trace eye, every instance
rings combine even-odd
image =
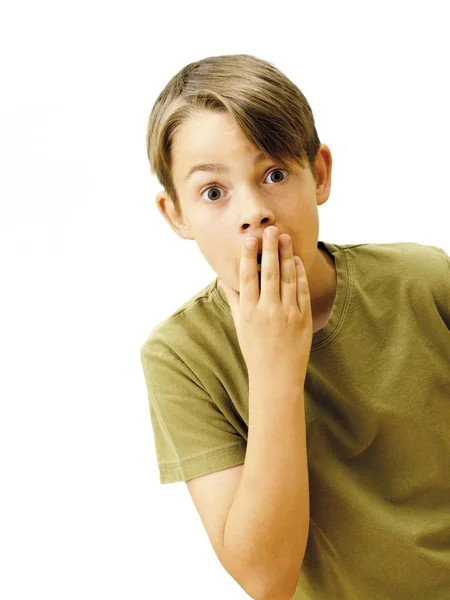
[[[216,184],[212,184],[204,189],[201,193],[201,197],[205,199],[206,203],[214,203],[222,198],[218,197],[217,198],[217,194],[218,193],[214,192],[215,197],[210,197],[209,192],[212,190],[219,190],[223,189]],[[286,180],[290,173],[285,169],[275,168],[268,172],[268,174],[265,179],[274,173],[283,171],[288,174],[285,178],[278,181],[272,181],[272,183],[282,183]],[[208,199],[204,198],[204,195],[208,191]]]

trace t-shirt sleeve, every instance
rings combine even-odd
[[[450,277],[450,255],[443,250],[442,251],[445,257],[448,269],[448,276]]]
[[[430,247],[442,254],[444,258],[444,264],[439,261],[439,270],[436,271],[435,280],[435,288],[437,289],[436,296],[439,300],[439,305],[440,313],[446,324],[449,331],[450,331],[450,257],[445,250],[439,247],[432,246]]]
[[[445,258],[447,265],[448,269],[448,273],[446,273],[446,275],[450,275],[450,257],[448,253],[443,249],[439,247],[432,247],[434,248],[440,252]]]
[[[156,349],[148,342],[141,347],[141,360],[147,388],[152,428],[161,484],[183,481],[244,463],[247,443],[221,411],[218,406],[202,386],[200,380],[188,365],[174,353],[161,349],[159,345]]]

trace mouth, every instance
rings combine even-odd
[[[261,268],[262,254],[258,254],[257,257],[257,266],[258,274],[262,273],[261,272]]]
[[[262,257],[262,252],[257,254],[257,269],[259,274],[261,273]],[[280,256],[279,254],[279,258],[280,260]]]

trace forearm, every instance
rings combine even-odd
[[[233,564],[241,565],[239,573],[256,598],[282,598],[298,578],[306,547],[309,528],[309,488],[307,462],[304,393],[303,389],[282,387],[262,378],[249,379],[249,428],[245,462],[240,483],[228,515],[224,531],[224,548]]]

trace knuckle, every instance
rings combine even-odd
[[[243,320],[246,324],[250,324],[252,321],[252,319],[254,312],[250,307],[243,307],[241,313],[242,318]]]
[[[264,319],[266,323],[272,323],[277,324],[281,320],[282,316],[282,311],[280,311],[280,307],[278,304],[274,304],[270,303],[262,307],[262,310],[264,314]]]
[[[241,273],[241,281],[245,284],[252,282],[256,279],[257,279],[257,274],[255,275],[254,273],[244,270],[242,270]]]
[[[261,278],[268,280],[271,280],[278,279],[279,275],[278,276],[278,271],[272,268],[269,267],[265,269],[261,269]]]
[[[283,272],[282,277],[283,282],[288,284],[292,284],[296,282],[296,277],[294,273],[290,270],[287,272]]]

